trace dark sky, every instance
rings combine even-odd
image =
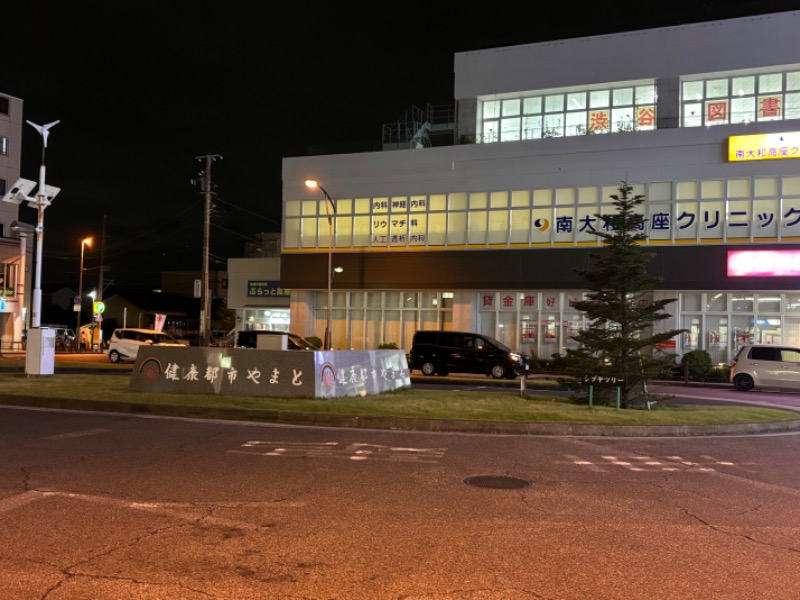
[[[164,269],[201,270],[203,257],[203,195],[189,183],[204,167],[195,157],[213,153],[224,157],[211,167],[217,195],[210,236],[211,269],[225,265],[214,261],[241,256],[244,243],[260,232],[278,232],[281,224],[281,157],[307,155],[310,148],[341,144],[380,148],[382,124],[397,120],[412,107],[453,103],[453,56],[456,52],[798,9],[800,2],[757,0],[592,3],[555,14],[536,1],[521,11],[514,4],[488,5],[479,13],[475,4],[413,3],[381,4],[244,2],[95,0],[79,2],[29,0],[0,8],[5,37],[1,91],[24,100],[24,118],[40,124],[61,120],[51,131],[45,160],[48,183],[62,190],[45,214],[43,289],[57,283],[77,287],[81,239],[92,234],[99,243],[105,226],[104,264],[107,278],[122,288],[157,282]],[[22,178],[37,180],[42,148],[40,135],[26,123],[23,127]],[[86,252],[84,286],[96,285],[100,243]],[[35,211],[23,206],[20,219],[35,224]]]

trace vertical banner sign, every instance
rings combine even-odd
[[[166,314],[156,314],[155,317],[155,322],[154,329],[158,331],[162,331],[165,323],[166,318]]]

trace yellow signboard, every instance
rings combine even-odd
[[[729,141],[728,162],[752,161],[800,158],[800,132],[785,132],[781,133],[745,135],[741,136],[730,136]]]

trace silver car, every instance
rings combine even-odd
[[[135,361],[140,346],[188,346],[170,335],[160,331],[140,328],[119,328],[114,331],[109,340],[108,351],[109,360],[113,363],[117,363],[121,361]]]
[[[762,344],[747,344],[741,347],[733,361],[730,373],[730,380],[738,391],[748,391],[754,388],[779,388],[800,390],[800,348],[782,345]]]

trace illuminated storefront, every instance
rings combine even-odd
[[[800,342],[797,271],[787,251],[800,248],[800,126],[800,49],[792,41],[800,19],[799,11],[714,23],[714,36],[701,24],[457,54],[455,92],[459,116],[457,144],[443,147],[283,159],[284,198],[281,281],[292,290],[292,325],[320,334],[326,308],[326,262],[331,234],[335,274],[332,311],[334,346],[362,349],[393,342],[408,347],[413,330],[432,327],[475,331],[496,337],[513,348],[545,357],[565,351],[584,322],[582,314],[570,308],[585,292],[574,270],[591,264],[591,254],[602,249],[596,233],[623,181],[644,197],[645,249],[655,255],[651,270],[662,278],[652,298],[675,298],[665,328],[686,328],[690,332],[666,346],[679,354],[699,347],[710,351],[715,361],[726,362],[743,341]],[[326,198],[302,186],[307,177],[323,182],[335,205],[335,215],[328,221]],[[747,59],[729,51],[741,38],[748,31]],[[626,56],[626,60],[588,65],[587,56]]]

